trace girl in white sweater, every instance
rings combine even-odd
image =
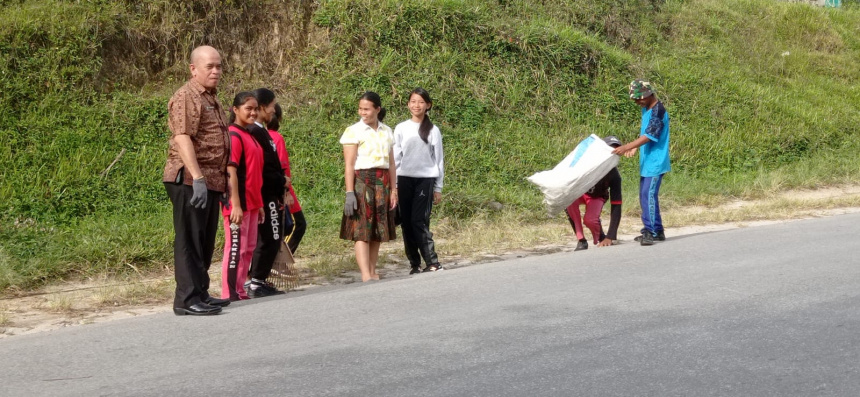
[[[443,270],[437,258],[432,234],[429,229],[432,206],[440,202],[444,175],[444,163],[442,139],[440,131],[430,120],[427,114],[432,107],[432,101],[428,92],[421,88],[417,88],[410,93],[408,107],[412,118],[397,125],[394,131],[394,154],[397,171],[397,189],[399,198],[401,225],[406,254],[412,268],[411,274],[422,272],[420,264],[422,256],[426,265],[423,272]]]

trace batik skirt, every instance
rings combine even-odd
[[[356,241],[372,241],[385,242],[396,238],[396,231],[394,211],[390,209],[390,193],[391,185],[389,169],[370,169],[356,170],[354,190],[358,206],[357,212],[351,217],[343,216],[340,232],[340,239]]]

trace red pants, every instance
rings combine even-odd
[[[581,240],[585,238],[584,234],[583,223],[588,227],[591,232],[594,244],[598,244],[601,231],[600,215],[605,201],[603,198],[589,196],[585,194],[571,204],[567,209],[568,216],[574,224],[574,229],[577,239]],[[580,207],[583,203],[586,207],[584,217],[580,212]]]
[[[259,214],[258,209],[244,212],[242,223],[236,230],[231,229],[231,224],[228,216],[224,217],[225,242],[222,265],[222,287],[221,298],[234,300],[241,299],[249,299],[244,287],[257,241]]]

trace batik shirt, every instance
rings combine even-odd
[[[214,90],[208,90],[194,80],[190,80],[173,95],[168,104],[168,126],[171,132],[167,161],[164,169],[163,182],[176,182],[179,178],[179,171],[184,173],[182,179],[186,185],[192,185],[192,176],[182,161],[174,137],[178,135],[189,135],[194,148],[197,162],[209,190],[220,192],[226,192],[226,168],[229,152],[228,125],[226,117]]]

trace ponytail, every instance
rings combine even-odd
[[[433,124],[429,117],[428,113],[432,108],[432,100],[429,94],[429,92],[422,88],[418,87],[411,92],[409,97],[411,98],[412,95],[419,95],[430,106],[425,113],[421,123],[419,127],[419,136],[425,143],[429,143],[428,137],[433,127]]]
[[[429,138],[429,134],[433,127],[433,123],[430,121],[429,117],[426,113],[419,127],[419,136],[425,143],[429,143],[428,136]]]

